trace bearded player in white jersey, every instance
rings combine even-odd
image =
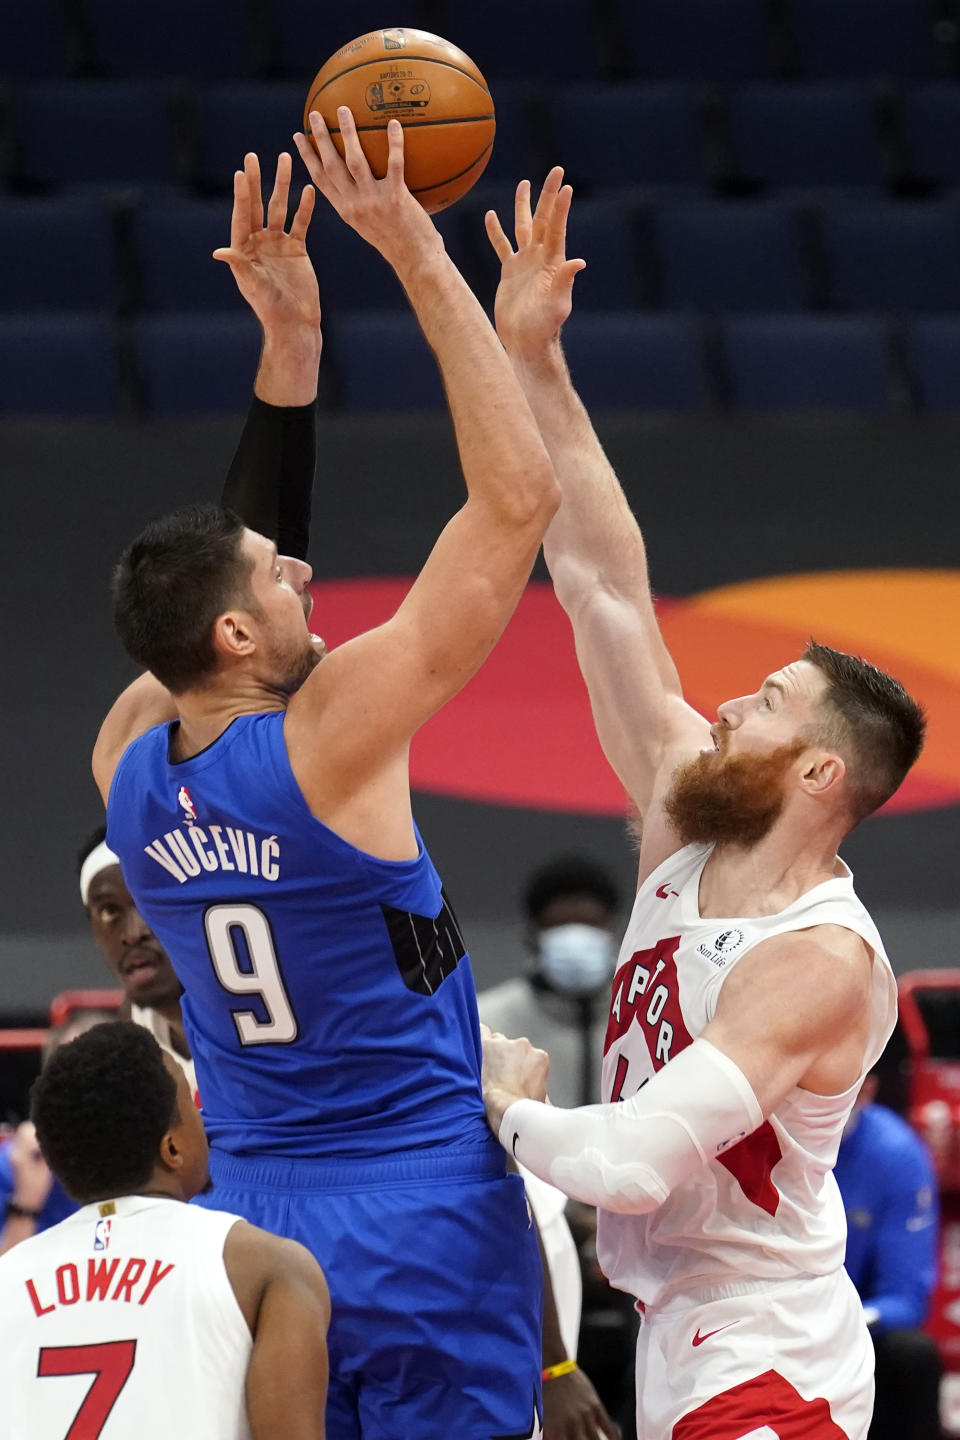
[[[723,703],[712,726],[688,705],[655,618],[641,533],[567,374],[558,338],[581,262],[564,258],[570,192],[555,169],[532,216],[527,182],[517,190],[515,251],[492,212],[486,226],[503,268],[496,304],[497,326],[546,441],[564,496],[543,546],[557,594],[571,620],[601,744],[642,818],[639,888],[614,978],[603,1073],[605,1104],[564,1111],[545,1103],[548,1059],[525,1042],[486,1037],[485,1095],[490,1126],[522,1165],[581,1201],[600,1206],[598,1254],[609,1279],[639,1299],[638,1435],[649,1440],[864,1440],[873,1410],[872,1347],[855,1291],[844,1273],[845,1217],[832,1171],[845,1119],[895,1023],[896,995],[891,966],[836,848],[851,829],[895,791],[923,745],[924,715],[898,682],[855,657],[816,644],[764,679],[755,693]]]
[[[32,1091],[32,1114],[41,1146],[51,1168],[82,1209],[0,1257],[0,1429],[5,1440],[163,1440],[174,1433],[205,1440],[323,1440],[328,1367],[326,1341],[330,1302],[322,1270],[305,1247],[252,1226],[238,1216],[185,1204],[208,1183],[208,1149],[203,1124],[182,1070],[147,1030],[128,1021],[100,1025],[56,1051]]]

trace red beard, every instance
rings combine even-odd
[[[805,741],[797,740],[764,754],[745,754],[731,757],[719,752],[703,753],[677,767],[664,806],[668,818],[684,844],[732,845],[747,848],[756,844],[767,835],[782,812],[785,801],[785,779],[791,765],[807,747]]]

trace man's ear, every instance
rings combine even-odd
[[[243,658],[254,652],[255,642],[249,630],[249,618],[243,611],[229,611],[217,617],[212,630],[213,647],[218,659],[231,660]]]
[[[177,1144],[174,1133],[171,1129],[165,1133],[160,1143],[159,1152],[159,1159],[162,1166],[169,1171],[178,1172],[184,1164],[182,1152]]]
[[[835,752],[822,751],[813,753],[801,776],[801,785],[806,792],[813,797],[821,796],[843,784],[846,774],[846,766],[842,757]]]

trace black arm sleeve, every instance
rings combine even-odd
[[[316,464],[316,404],[290,407],[273,406],[254,396],[244,429],[224,485],[220,504],[236,512],[247,526],[275,541],[280,553],[305,560],[308,546],[312,495]]]

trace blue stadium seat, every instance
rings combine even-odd
[[[22,86],[14,96],[14,128],[19,155],[18,170],[25,179],[38,184],[79,185],[124,185],[175,184],[178,178],[176,145],[167,87],[139,82],[82,82]]]
[[[746,87],[732,97],[730,104],[731,133],[739,172],[751,180],[774,186],[880,186],[885,178],[876,110],[876,93],[869,84],[846,84],[777,85],[769,84]]]
[[[468,6],[461,0],[440,0],[436,24],[441,33],[467,53],[491,84],[500,79],[558,81],[595,78],[601,73],[593,6],[583,0],[488,0]]]
[[[563,87],[550,95],[551,163],[562,164],[572,182],[611,186],[703,186],[706,178],[704,168],[704,139],[699,92],[694,86],[675,84],[612,84]]]
[[[318,197],[317,206],[308,236],[308,247],[317,273],[322,305],[333,315],[349,311],[392,310],[407,309],[407,301],[401,285],[387,261],[341,219],[323,197]],[[464,259],[460,242],[460,217],[455,211],[445,211],[434,217],[451,258],[463,269]]]
[[[4,378],[0,391],[0,412],[45,415],[114,414],[118,404],[118,369],[111,323],[104,317],[70,314],[0,318],[0,373]]]
[[[771,38],[767,29],[762,0],[620,0],[619,10],[632,70],[639,76],[655,80],[736,81],[765,78],[772,75]]]
[[[826,261],[828,301],[836,308],[895,312],[960,310],[960,208],[949,202],[923,203],[884,201],[869,204],[830,207],[823,212],[821,229]]]
[[[567,252],[570,257],[584,258],[587,268],[576,278],[576,305],[578,309],[611,310],[640,304],[639,253],[627,204],[618,198],[607,198],[575,200],[568,221]],[[463,212],[464,223],[483,244],[477,252],[483,276],[481,299],[492,297],[499,280],[501,266],[483,232],[482,213],[468,205]],[[514,234],[512,205],[498,209],[500,220],[512,241]]]
[[[792,207],[748,202],[720,202],[660,207],[654,214],[654,228],[658,247],[662,303],[668,308],[696,307],[705,310],[756,310],[785,311],[804,308],[806,297],[796,214]]]
[[[588,408],[627,410],[696,411],[705,407],[706,391],[699,327],[690,317],[671,315],[584,314],[578,311],[564,329],[564,348],[575,386]]]
[[[934,77],[936,70],[933,5],[927,0],[793,0],[794,31],[803,72],[813,78],[836,78],[862,76]]]
[[[331,361],[339,380],[340,400],[345,409],[354,411],[389,410],[415,411],[444,408],[445,399],[437,365],[414,317],[408,314],[369,313],[349,316],[333,330],[330,342]]]
[[[934,84],[907,87],[904,99],[904,123],[909,172],[912,176],[950,186],[960,186],[960,91],[955,84]]]
[[[0,202],[0,312],[109,310],[116,302],[114,229],[108,207],[93,200],[71,197],[67,198],[9,198]]]
[[[170,314],[144,318],[137,325],[135,338],[136,358],[148,412],[155,415],[241,412],[247,407],[260,351],[261,331],[252,315],[245,313],[232,316]]]
[[[911,321],[906,328],[906,346],[907,364],[918,403],[922,409],[933,411],[960,411],[960,315],[939,315]]]
[[[882,321],[862,317],[758,316],[729,318],[723,327],[723,357],[735,409],[750,411],[805,411],[809,410],[885,412],[890,406],[890,387]]]
[[[229,244],[229,211],[224,202],[173,197],[143,201],[133,213],[134,256],[139,279],[138,300],[148,311],[237,310],[243,306],[228,266],[211,258],[213,249]]]
[[[302,129],[305,88],[302,84],[249,81],[197,87],[194,96],[196,121],[195,133],[198,155],[196,171],[192,178],[204,187],[231,191],[233,172],[242,167],[244,155],[251,150],[259,156],[265,185],[272,184],[277,155],[284,150],[293,156],[293,184],[296,191],[308,178],[293,144],[293,133]]]
[[[55,77],[67,73],[70,68],[70,38],[63,23],[62,8],[55,0],[30,0],[30,3],[7,3],[0,6],[0,79]]]
[[[237,77],[253,73],[254,61],[246,23],[246,6],[236,0],[168,0],[151,11],[128,0],[81,0],[97,64],[103,73],[121,76]]]
[[[312,0],[271,0],[279,51],[273,64],[302,80],[303,100],[306,100],[306,86],[331,55],[354,39],[376,29],[383,28],[385,20],[393,20],[393,16],[386,14],[380,0],[352,0],[335,11]],[[432,31],[429,0],[404,0],[401,18],[406,26]]]

